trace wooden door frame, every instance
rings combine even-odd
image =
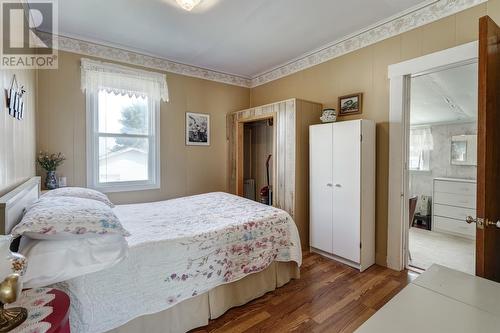
[[[497,201],[498,192],[497,188],[500,181],[498,153],[497,147],[500,136],[497,125],[500,119],[499,110],[500,77],[498,73],[500,29],[497,22],[488,16],[482,16],[479,21],[479,56],[478,125],[478,164],[477,187],[477,210],[476,219],[477,225],[476,258],[476,275],[481,277],[500,282],[500,262],[497,255],[500,250],[500,226],[496,225],[500,217],[500,211]]]
[[[408,170],[409,124],[409,98],[411,77],[421,75],[438,70],[478,61],[478,41],[469,43],[392,65],[388,66],[388,75],[390,82],[389,138],[389,184],[388,207],[387,256],[387,267],[399,271],[405,269],[407,263],[408,231],[409,227],[408,206]]]
[[[276,179],[275,175],[276,169],[275,159],[276,145],[276,112],[272,112],[267,114],[248,118],[240,119],[236,121],[236,163],[236,194],[239,196],[244,196],[244,126],[246,123],[250,123],[259,121],[272,119],[273,123],[273,155],[272,159],[273,169],[272,179],[273,179],[272,186],[274,187]]]

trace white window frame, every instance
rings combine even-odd
[[[87,173],[87,186],[105,193],[135,191],[159,189],[161,185],[160,172],[160,102],[152,99],[148,95],[149,119],[149,125],[150,131],[149,135],[110,134],[112,133],[100,134],[98,126],[98,91],[90,91],[86,89],[86,118],[87,130],[86,137]],[[113,182],[99,183],[99,137],[126,137],[149,138],[148,165],[148,173],[149,179],[145,181],[135,181]]]

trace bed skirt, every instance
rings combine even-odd
[[[218,318],[231,308],[243,305],[257,298],[286,284],[292,279],[298,279],[301,271],[295,262],[275,262],[263,271],[247,276],[241,280],[217,287],[206,293],[186,300],[168,309],[158,313],[139,317],[116,329],[109,331],[109,333],[134,333],[138,332],[159,333],[175,333],[186,332],[195,328],[207,325],[210,319]]]

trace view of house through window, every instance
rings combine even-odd
[[[98,94],[98,168],[99,172],[98,179],[99,183],[145,181],[149,180],[149,160],[148,156],[150,143],[150,110],[147,98],[116,94],[112,92],[100,90]]]

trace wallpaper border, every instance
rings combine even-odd
[[[414,11],[393,19],[387,22],[348,38],[340,40],[291,62],[259,75],[253,78],[251,82],[251,87],[255,87],[281,78],[325,62],[338,57],[403,33],[438,20],[483,3],[487,2],[487,0],[439,0]]]
[[[251,79],[240,76],[228,74],[172,61],[164,58],[141,54],[136,52],[77,39],[58,35],[58,50],[109,60],[145,67],[158,70],[222,83],[249,88],[251,84]]]
[[[176,62],[163,58],[142,54],[137,52],[63,36],[57,36],[59,50],[135,65],[168,72],[248,88],[256,87],[298,72],[392,37],[486,2],[488,0],[437,0],[407,13],[403,13],[385,22],[352,35],[277,67],[252,78],[229,74]]]

